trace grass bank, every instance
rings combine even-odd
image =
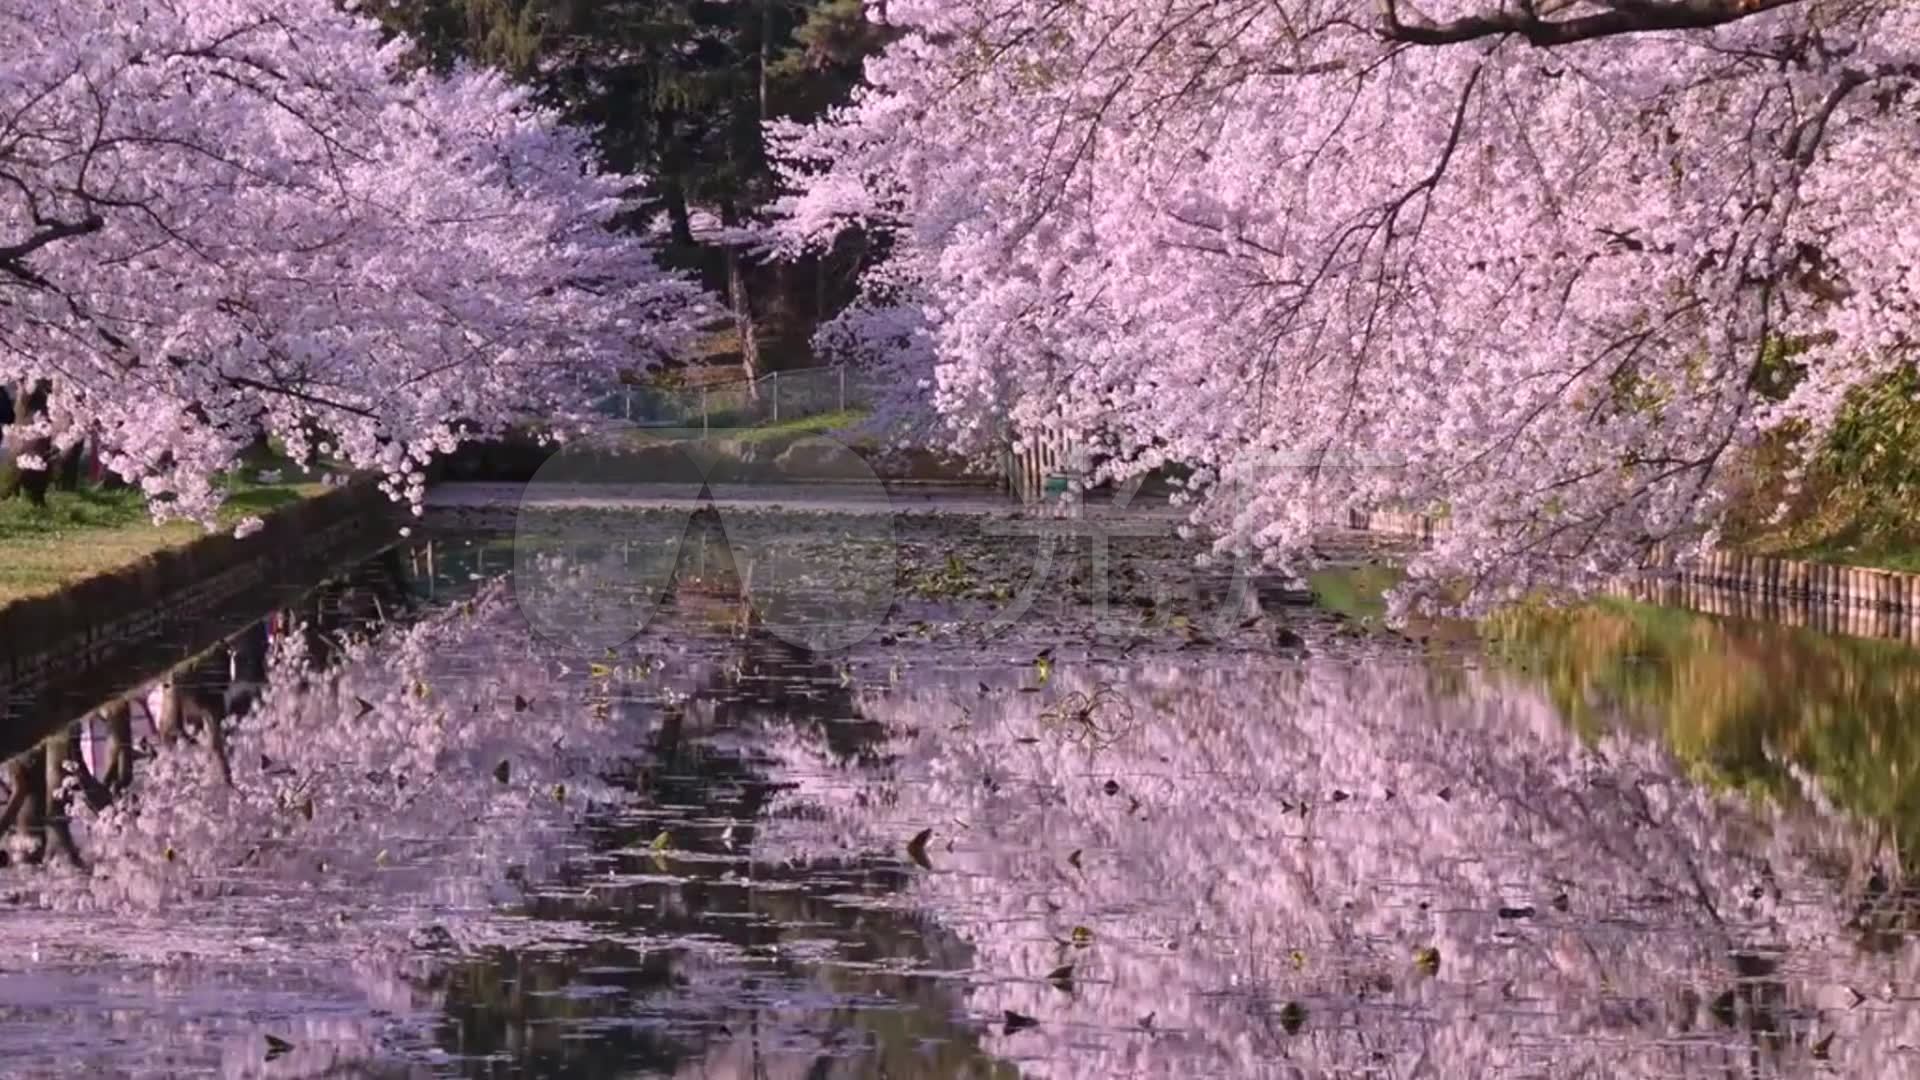
[[[207,533],[202,526],[185,520],[153,525],[144,497],[136,488],[49,492],[45,507],[35,507],[23,499],[0,500],[0,606],[25,598],[52,593],[75,582],[129,565],[154,552],[185,544]],[[227,528],[250,516],[259,516],[327,490],[317,479],[293,479],[276,483],[261,483],[237,477],[227,480],[227,499],[218,522]]]
[[[871,415],[866,409],[849,409],[811,415],[783,421],[770,421],[748,426],[710,426],[703,432],[698,428],[639,428],[628,433],[627,438],[633,445],[648,445],[669,442],[697,441],[702,438],[744,445],[787,444],[808,436],[826,434],[858,425]]]

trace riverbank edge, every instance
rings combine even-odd
[[[142,636],[167,613],[212,606],[273,580],[276,575],[364,529],[380,528],[397,519],[394,504],[370,477],[269,512],[259,530],[241,539],[228,532],[210,533],[183,545],[158,550],[120,568],[82,579],[49,594],[24,598],[0,606],[0,686],[19,688],[40,682],[51,670],[85,668],[101,661],[114,644]]]
[[[1624,575],[1620,587],[1649,583],[1667,583],[1745,593],[1768,601],[1816,603],[1920,618],[1920,573],[1717,550],[1688,565],[1679,565],[1669,552],[1656,550],[1655,562],[1636,574]],[[1360,531],[1427,541],[1445,532],[1446,522],[1428,515],[1387,511],[1353,511],[1350,526]]]

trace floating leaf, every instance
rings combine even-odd
[[[302,817],[308,821],[312,821],[315,813],[313,800],[310,796],[303,800],[298,809]]]
[[[1052,663],[1049,657],[1044,653],[1034,659],[1033,665],[1038,685],[1043,686],[1047,684],[1050,678],[1052,670]]]
[[[362,718],[374,709],[374,706],[363,698],[355,697],[355,703],[359,707],[354,719],[358,720]]]
[[[604,678],[610,676],[613,670],[610,666],[597,662],[591,662],[589,668],[590,676],[596,678]]]
[[[516,712],[523,712],[530,708],[530,701],[525,697],[517,694],[514,698],[514,708]]]
[[[1120,786],[1116,780],[1109,779],[1103,786],[1103,790],[1106,795],[1111,796],[1117,795],[1120,790]]]
[[[1302,951],[1295,949],[1290,952],[1289,958],[1296,971],[1305,969],[1307,962],[1307,957]]]
[[[1414,955],[1416,968],[1423,973],[1430,976],[1436,976],[1440,968],[1441,958],[1439,950],[1433,946],[1417,948]]]
[[[1093,942],[1094,935],[1090,928],[1083,926],[1075,926],[1071,932],[1071,941],[1074,947],[1081,948],[1090,947]]]
[[[1152,1030],[1158,1012],[1151,1012],[1138,1021],[1139,1027],[1143,1030]]]
[[[1083,870],[1082,861],[1082,853],[1081,849],[1075,849],[1068,857],[1069,864],[1077,870]]]
[[[381,866],[386,866],[390,855],[386,849],[382,849],[376,854],[375,861],[376,865]]]
[[[504,759],[495,766],[492,774],[498,783],[505,784],[510,782],[511,770],[510,762]]]
[[[1567,893],[1563,891],[1555,895],[1552,901],[1552,905],[1556,911],[1564,913],[1568,911],[1570,907],[1570,901]]]
[[[419,680],[415,680],[412,687],[413,692],[416,698],[420,700],[425,700],[430,694],[430,687],[423,681]]]
[[[1279,1020],[1282,1027],[1289,1035],[1297,1034],[1305,1024],[1307,1019],[1307,1010],[1297,1002],[1290,1001],[1283,1006],[1279,1014]]]
[[[1512,920],[1531,918],[1536,914],[1536,909],[1530,905],[1504,906],[1498,910],[1498,915],[1501,919]]]
[[[294,1047],[292,1043],[267,1033],[264,1037],[267,1049],[265,1060],[273,1061],[292,1051]]]
[[[164,848],[163,855],[165,861],[170,862],[175,861],[177,857],[175,849],[170,844]]]
[[[1004,1010],[1004,1019],[1003,1034],[1009,1035],[1019,1031],[1038,1026],[1039,1021],[1032,1017],[1010,1010]]]
[[[1828,1060],[1830,1056],[1831,1045],[1836,1033],[1830,1032],[1815,1043],[1811,1049],[1812,1056],[1818,1060]]]
[[[927,870],[933,869],[927,856],[926,847],[932,836],[933,831],[930,827],[922,830],[911,839],[907,846],[907,852],[910,858],[914,863]]]
[[[673,841],[669,831],[662,830],[651,840],[650,849],[655,852],[661,852],[670,849]]]
[[[1040,741],[1037,737],[1029,736],[1016,736],[1014,741],[1019,744],[1035,744]]]
[[[552,790],[553,798],[558,802],[564,802],[567,796],[567,789],[565,783],[557,783]]]
[[[1048,981],[1057,989],[1071,994],[1074,989],[1074,977],[1075,965],[1069,964],[1055,968],[1047,977]]]

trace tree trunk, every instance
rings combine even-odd
[[[12,470],[12,491],[5,490],[6,478],[0,478],[0,497],[23,496],[34,506],[45,506],[46,496],[53,474],[52,463],[47,460],[52,451],[52,443],[50,438],[39,438],[22,441],[15,456],[31,455],[39,458],[45,467],[38,469],[21,468],[15,463]]]
[[[74,492],[80,489],[82,477],[82,469],[86,456],[86,440],[77,442],[59,455],[57,464],[50,471],[54,490],[66,492]]]
[[[14,425],[9,426],[0,442],[0,500],[23,495],[35,505],[44,505],[47,488],[51,479],[51,439],[44,437],[27,439],[14,434],[17,426],[31,422],[45,414],[48,385],[44,380],[31,386],[23,385],[13,393]],[[19,468],[18,458],[28,455],[38,456],[48,468],[30,470]]]
[[[729,301],[738,333],[743,373],[749,384],[749,395],[757,400],[759,390],[753,381],[759,377],[761,366],[759,342],[753,316],[751,300],[738,250],[730,245],[726,250],[726,262]]]
[[[672,243],[682,246],[691,246],[694,242],[691,226],[690,215],[684,181],[676,174],[668,174],[661,179],[661,191],[668,215]]]

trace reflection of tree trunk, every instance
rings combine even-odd
[[[209,745],[223,783],[232,787],[232,778],[224,728],[223,709],[214,707],[198,693],[180,686],[176,680],[163,684],[161,712],[155,723],[164,743],[171,744],[188,735],[192,727],[199,727],[207,734]]]
[[[78,735],[84,731],[83,727],[76,725],[63,737],[64,747],[62,758],[68,771],[74,778],[82,795],[93,810],[100,811],[112,802],[112,791],[89,769]],[[48,745],[51,751],[55,745],[50,738]]]
[[[133,781],[135,756],[131,720],[131,703],[123,698],[103,708],[100,713],[108,733],[106,756],[107,763],[102,776],[104,786],[110,792],[119,792],[127,789]]]
[[[210,713],[205,721],[209,737],[209,742],[222,783],[229,788],[234,787],[224,725],[224,717]]]
[[[7,806],[0,813],[0,839],[4,839],[13,831],[17,831],[27,842],[22,857],[24,862],[35,863],[40,862],[44,851],[45,784],[43,751],[37,747],[13,758],[7,765],[8,781],[12,790]]]
[[[161,684],[159,709],[153,720],[156,733],[163,745],[173,745],[182,735],[182,708],[181,695],[173,682],[169,681]]]
[[[73,725],[68,725],[43,741],[44,783],[44,828],[47,855],[63,855],[74,866],[84,868],[85,864],[72,837],[68,812],[70,799],[65,793],[66,767],[70,761],[78,764],[80,772],[85,773],[84,762],[78,759]]]

